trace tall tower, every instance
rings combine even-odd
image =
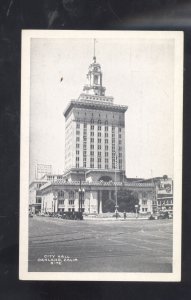
[[[65,119],[65,166],[66,170],[65,175],[68,180],[79,180],[79,179],[92,181],[105,180],[115,180],[117,175],[117,181],[122,181],[123,176],[125,173],[125,113],[127,109],[127,106],[117,105],[113,104],[113,97],[105,95],[106,88],[102,84],[103,75],[102,73],[100,64],[96,62],[95,50],[94,52],[93,61],[89,67],[87,77],[87,83],[83,86],[83,91],[76,100],[71,100],[64,113]]]

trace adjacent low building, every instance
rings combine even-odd
[[[40,188],[47,183],[47,182],[52,183],[58,180],[62,179],[62,175],[49,174],[45,174],[39,179],[37,179],[37,178],[30,183],[29,188],[29,211],[35,214],[41,212],[42,210],[42,194]]]
[[[139,182],[152,183],[154,184],[154,199],[151,203],[146,200],[148,199],[144,199],[145,194],[144,194],[142,199],[140,202],[140,213],[151,212],[151,210],[154,212],[152,213],[156,213],[162,211],[166,211],[170,214],[172,215],[173,213],[173,180],[166,175],[162,176],[164,177],[159,177],[151,178],[146,180],[142,180]],[[152,209],[151,209],[151,205],[152,205]]]

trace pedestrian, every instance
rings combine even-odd
[[[125,210],[123,214],[124,216],[124,221],[126,218],[126,214]]]

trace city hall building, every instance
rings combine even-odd
[[[103,85],[103,76],[100,64],[98,64],[94,55],[92,64],[90,64],[87,76],[87,84],[83,86],[83,91],[78,98],[69,102],[67,107],[63,114],[65,118],[65,173],[60,177],[55,180],[41,180],[37,193],[38,197],[38,208],[41,197],[41,212],[50,212],[79,211],[79,205],[80,193],[82,193],[82,211],[89,213],[94,213],[98,214],[104,212],[104,201],[113,199],[117,202],[117,194],[119,190],[126,190],[133,191],[138,194],[140,213],[152,212],[156,209],[157,203],[156,191],[157,185],[152,181],[147,182],[137,179],[130,179],[126,178],[125,161],[126,150],[125,149],[125,117],[128,107],[123,105],[116,105],[112,96],[106,96],[106,89]],[[33,184],[33,190],[35,189]]]

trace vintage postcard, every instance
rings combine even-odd
[[[58,31],[24,30],[22,33],[21,146],[20,197],[20,257],[19,278],[23,280],[63,280],[98,281],[181,281],[181,219],[182,197],[182,124],[183,92],[183,33],[172,31]]]

